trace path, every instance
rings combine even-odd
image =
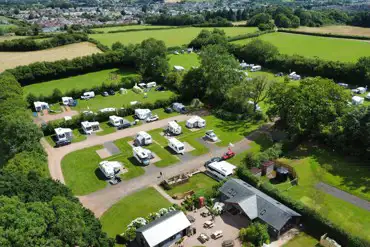
[[[174,199],[163,190],[159,185],[155,184],[152,187],[158,191],[163,197],[167,199],[170,203],[175,204],[180,204],[181,200],[176,200]]]
[[[315,187],[318,189],[323,191],[338,198],[339,198],[352,204],[362,208],[368,211],[370,211],[370,202],[343,191],[336,188],[332,186],[322,182],[318,182]]]
[[[67,116],[72,117],[79,114],[79,112],[74,110],[70,110],[68,111],[64,111],[60,113],[56,114],[46,114],[42,116],[39,115],[39,116],[34,119],[35,124],[40,125],[45,122],[53,121],[55,120],[62,119]]]

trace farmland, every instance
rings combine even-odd
[[[81,42],[83,43],[72,44],[54,48],[44,50],[25,52],[0,52],[0,72],[12,68],[22,65],[26,65],[32,63],[46,61],[55,61],[63,59],[70,59],[78,57],[90,55],[94,53],[100,53],[101,51],[94,44],[87,42]]]
[[[302,26],[297,29],[293,30],[311,33],[321,33],[334,34],[347,35],[362,36],[366,36],[370,37],[370,29],[368,28],[359,27],[351,26],[345,26],[337,25],[333,26],[313,27],[306,27]]]
[[[171,69],[176,65],[184,67],[187,70],[194,66],[195,67],[199,66],[200,64],[198,57],[199,56],[195,53],[193,53],[187,54],[186,53],[184,54],[176,55],[172,54],[168,56],[169,58],[169,63],[171,67]]]
[[[109,69],[107,70],[103,70],[96,72],[89,73],[77,76],[67,77],[67,78],[29,85],[23,88],[25,97],[26,96],[31,93],[35,95],[41,95],[41,94],[46,96],[51,94],[55,88],[59,89],[63,93],[65,93],[72,89],[80,90],[81,89],[88,89],[93,87],[102,85],[104,83],[108,84],[115,83],[119,82],[121,78],[132,76],[136,75],[133,70],[127,69]],[[110,80],[110,74],[115,74],[119,76],[114,80]]]
[[[143,25],[127,25],[123,26],[108,27],[100,28],[95,28],[91,30],[101,32],[107,33],[111,31],[129,30],[136,29],[134,30],[141,29],[148,29],[155,28],[153,29],[160,28],[167,28],[172,26],[161,26]]]
[[[356,62],[361,56],[370,56],[370,43],[365,41],[341,39],[294,34],[286,33],[272,33],[258,37],[261,39],[272,43],[278,48],[280,53],[291,55],[296,54],[311,58],[318,57],[327,60],[346,62]],[[245,44],[252,39],[246,39],[232,42],[236,44]]]
[[[124,44],[134,43],[133,44],[139,43],[148,38],[153,38],[164,41],[168,47],[175,46],[180,46],[189,43],[192,39],[196,37],[202,29],[213,30],[213,28],[201,28],[190,27],[186,28],[173,29],[161,30],[148,30],[136,32],[111,33],[107,34],[92,34],[88,36],[93,38],[110,47],[114,43],[118,41]],[[234,36],[242,34],[249,33],[257,31],[257,28],[241,27],[228,27],[224,28],[219,28],[224,30],[227,36]]]

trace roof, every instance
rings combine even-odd
[[[116,168],[121,168],[122,166],[122,164],[120,162],[116,161],[102,161],[101,163],[100,161],[99,167],[104,170],[107,174],[114,174]]]
[[[109,119],[113,121],[122,120],[123,120],[123,118],[118,116],[113,115],[108,117],[110,118]]]
[[[238,204],[245,214],[252,220],[258,218],[279,231],[287,222],[291,217],[296,216],[302,216],[290,208],[289,208],[267,195],[245,182],[239,179],[230,179],[218,190],[228,198],[224,201],[228,203]]]
[[[202,118],[198,116],[195,116],[191,117],[191,118],[187,120],[187,122],[192,123],[199,122],[197,121],[201,122],[205,122],[206,121]]]
[[[183,143],[177,139],[175,138],[169,138],[168,141],[176,146],[184,146],[184,143]]]
[[[235,169],[236,169],[236,166],[229,163],[230,162],[224,161],[221,161],[217,162],[213,162],[208,165],[208,167],[212,168],[224,174],[226,175],[224,176],[228,176],[233,174]]]
[[[141,232],[149,246],[155,246],[174,235],[185,229],[191,225],[185,214],[181,211],[171,211],[163,216],[136,230],[137,232]]]
[[[182,127],[175,121],[169,121],[168,124],[169,127],[173,128],[177,128]]]
[[[96,125],[99,125],[99,122],[93,122],[83,121],[85,122],[81,122],[81,125],[84,127],[88,127]]]
[[[67,133],[67,132],[72,133],[72,130],[69,128],[55,128],[54,130],[57,136],[58,135],[59,135]]]

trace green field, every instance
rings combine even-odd
[[[319,242],[319,241],[314,238],[310,236],[305,233],[301,232],[286,244],[282,246],[285,247],[317,247]]]
[[[130,222],[138,217],[147,217],[150,213],[157,212],[159,209],[171,206],[170,202],[166,199],[158,192],[153,188],[147,188],[147,189],[140,191],[125,197],[115,204],[107,211],[104,213],[100,219],[102,226],[103,231],[107,233],[109,237],[114,237],[119,234],[123,233],[127,226]]]
[[[287,158],[280,159],[294,167],[299,177],[298,185],[286,190],[290,187],[290,183],[276,184],[275,187],[292,198],[300,201],[306,205],[315,209],[334,223],[340,226],[347,232],[370,241],[370,220],[368,211],[329,194],[316,189],[315,185],[321,181],[353,194],[364,199],[369,200],[370,196],[369,190],[370,174],[368,169],[366,169],[366,164],[359,161],[354,161],[326,151],[322,148],[314,146],[301,146]]]
[[[176,55],[172,54],[168,56],[169,58],[169,63],[172,70],[173,68],[173,66],[178,65],[176,66],[181,66],[185,68],[187,70],[191,69],[193,66],[196,67],[200,66],[200,62],[196,53],[189,53],[191,54],[184,53],[186,54],[182,54]]]
[[[93,38],[110,47],[114,43],[118,41],[124,44],[134,43],[133,44],[139,43],[148,38],[153,38],[164,41],[168,47],[175,46],[179,46],[187,44],[193,39],[197,36],[202,29],[213,30],[213,28],[203,28],[189,27],[185,28],[162,30],[148,30],[136,32],[108,33],[110,34],[92,34],[88,36]],[[257,31],[257,28],[251,27],[227,27],[223,28],[219,28],[224,30],[227,36],[234,36],[242,34],[249,33]]]
[[[213,186],[217,184],[218,182],[212,178],[208,176],[203,173],[199,173],[197,174],[192,176],[187,183],[182,184],[176,186],[171,189],[166,191],[170,196],[172,196],[176,194],[188,192],[188,191],[193,190],[195,193],[204,195],[206,193],[211,191]]]
[[[276,46],[282,54],[287,54],[291,55],[296,54],[312,58],[317,57],[328,60],[347,62],[356,62],[361,56],[370,56],[370,43],[365,41],[351,40],[304,35],[285,33],[273,33],[259,36],[260,39],[270,42]],[[232,42],[238,44],[245,44],[252,39],[246,39]]]
[[[133,70],[125,69],[127,70],[115,69],[109,69],[107,70],[103,70],[96,72],[89,73],[77,76],[74,76],[57,80],[34,84],[27,86],[23,87],[24,94],[26,97],[29,93],[33,93],[35,95],[42,95],[46,96],[51,95],[54,89],[57,88],[62,91],[63,94],[73,89],[81,90],[82,89],[89,89],[98,86],[102,85],[103,83],[110,84],[119,82],[121,78],[126,77],[133,76],[137,76]],[[118,76],[116,79],[111,77],[112,74],[117,74]]]
[[[162,28],[167,28],[172,26],[161,26],[143,25],[126,25],[124,26],[107,27],[99,28],[94,28],[91,30],[96,31],[101,32],[101,31],[106,33],[110,31],[126,30],[139,29]]]

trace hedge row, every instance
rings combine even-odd
[[[109,120],[109,116],[114,115],[124,117],[129,116],[134,114],[135,109],[140,108],[157,109],[169,106],[174,102],[179,101],[180,96],[174,96],[170,98],[163,100],[158,100],[153,103],[145,103],[137,105],[131,106],[131,105],[124,108],[117,109],[117,112],[103,113],[98,113],[97,115],[89,114],[81,114],[72,118],[72,120],[66,121],[63,119],[49,122],[42,126],[42,130],[45,136],[54,134],[54,129],[60,127],[66,128],[77,129],[81,127],[81,121],[94,121],[103,122]]]
[[[275,199],[296,211],[302,215],[301,219],[305,227],[309,233],[317,238],[326,233],[332,238],[339,242],[342,246],[351,247],[365,247],[370,245],[366,240],[356,237],[352,236],[345,231],[339,226],[335,224],[314,210],[308,207],[299,201],[294,200],[287,196],[279,192],[273,185],[269,184],[260,184],[259,179],[252,174],[248,169],[244,168],[239,168],[237,171],[237,176],[244,181],[249,183],[265,193]]]
[[[252,33],[243,34],[231,37],[228,38],[229,43],[230,42],[240,40],[247,39],[251,38],[258,37],[265,34],[275,32],[274,30],[267,30],[265,31],[259,31]]]
[[[370,37],[368,36],[363,36],[349,35],[337,34],[329,33],[325,33],[307,32],[294,30],[284,29],[278,29],[278,32],[291,33],[295,34],[299,34],[313,36],[327,37],[338,38],[350,39],[365,40],[370,40]]]
[[[113,33],[130,32],[142,31],[157,30],[163,30],[172,29],[176,29],[179,27],[157,27],[155,28],[150,28],[134,29],[130,29],[120,30],[108,31],[108,33]]]

